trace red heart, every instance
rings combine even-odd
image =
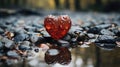
[[[71,26],[71,18],[70,20],[69,16],[65,15],[62,15],[57,17],[50,15],[46,17],[44,21],[44,25],[47,31],[51,36],[53,38],[56,40],[60,39],[66,35],[69,30]]]
[[[46,63],[49,64],[53,64],[58,63],[64,65],[68,65],[71,61],[71,52],[67,49],[69,48],[63,47],[59,47],[55,46],[51,48],[46,51],[45,56],[44,58]]]

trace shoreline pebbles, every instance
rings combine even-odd
[[[60,40],[57,41],[50,37],[50,36],[46,31],[44,28],[43,24],[44,16],[38,16],[32,15],[28,16],[22,15],[14,15],[2,18],[0,18],[0,62],[2,62],[2,60],[13,59],[17,59],[28,57],[29,52],[34,51],[33,53],[39,53],[40,49],[38,48],[43,48],[44,50],[51,49],[48,47],[54,46],[72,48],[78,47],[82,46],[81,48],[83,48],[83,46],[81,45],[88,45],[88,46],[94,43],[94,45],[106,50],[111,50],[115,48],[120,46],[120,19],[120,15],[116,14],[104,14],[100,13],[96,14],[92,13],[85,13],[81,14],[75,13],[73,13],[69,15],[72,21],[72,26],[71,28],[65,37]],[[41,46],[41,44],[45,44]],[[61,63],[62,65],[62,62]]]

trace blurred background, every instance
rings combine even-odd
[[[45,1],[41,0],[0,0],[0,8],[15,8],[19,9],[22,8],[26,9],[24,8],[31,9],[35,9],[50,10],[57,10],[55,9],[64,10],[79,11],[101,11],[108,12],[115,11],[119,12],[120,10],[120,0],[43,0]]]
[[[94,12],[120,12],[120,0],[0,0],[0,11],[4,11],[4,9],[8,9],[9,10],[13,9],[17,10],[21,9],[30,10],[36,10],[37,12],[46,11],[55,11],[53,10],[61,11],[68,10],[66,11],[81,12],[87,11]],[[39,58],[41,57],[36,57],[40,59],[36,61],[34,62],[34,61],[34,60],[28,63],[27,62],[29,61],[26,61],[15,64],[10,65],[6,64],[1,64],[0,67],[57,67],[55,66],[62,67],[120,67],[120,50],[119,48],[115,48],[115,49],[111,51],[107,50],[102,50],[99,48],[93,45],[92,45],[88,48],[77,48],[72,50],[72,61],[69,65],[65,66],[64,66],[57,64],[50,66],[52,65],[47,65],[44,61],[44,59]],[[32,63],[33,64],[33,65],[30,64]],[[0,14],[2,14],[1,12]]]

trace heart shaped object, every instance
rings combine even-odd
[[[50,15],[46,17],[44,21],[44,25],[47,31],[51,36],[53,39],[58,40],[65,36],[69,30],[71,26],[71,18],[70,20],[69,16],[65,15],[62,15],[57,17]]]
[[[71,52],[67,49],[69,48],[64,47],[60,47],[54,46],[56,47],[53,47],[47,50],[45,54],[45,57],[44,58],[46,63],[49,64],[53,64],[58,63],[64,65],[68,65],[71,61]]]

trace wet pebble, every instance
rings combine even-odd
[[[41,31],[41,34],[43,34],[43,37],[50,37],[50,36],[47,31]]]
[[[72,38],[70,41],[71,47],[76,47],[78,44],[78,42],[76,38]]]
[[[99,47],[104,50],[111,50],[115,49],[116,45],[114,44],[102,43],[96,43],[95,45]]]
[[[30,46],[26,45],[22,45],[22,44],[18,46],[19,50],[25,51],[30,49]]]
[[[24,50],[22,51],[29,50],[30,50],[30,42],[28,41],[22,41],[24,42],[20,43],[19,47],[18,45],[19,49],[20,50]]]
[[[34,33],[30,35],[30,41],[34,43],[37,41],[38,41],[39,37],[35,34]]]
[[[20,33],[22,34],[18,34],[14,37],[14,41],[17,42],[23,41],[28,38],[28,35],[26,34],[24,34]]]
[[[30,45],[30,42],[28,41],[24,41],[20,44],[25,45]]]
[[[91,33],[89,33],[87,34],[90,39],[95,38],[95,35]]]
[[[2,49],[4,45],[0,42],[0,49]]]
[[[15,44],[13,44],[14,42],[13,41],[8,39],[9,38],[3,38],[2,40],[2,44],[3,43],[5,47],[9,48],[13,48],[11,47]]]
[[[113,36],[107,35],[103,35],[99,36],[96,40],[95,43],[115,43],[115,40]]]
[[[106,29],[102,29],[100,32],[101,35],[116,35],[114,33]]]
[[[58,40],[58,43],[63,47],[70,47],[70,43],[68,41],[62,40]]]
[[[15,52],[17,51],[8,51],[7,54],[7,56],[15,58],[19,58],[20,56]]]
[[[1,27],[0,29],[0,34],[3,34],[4,32],[4,31]]]
[[[44,27],[40,24],[35,23],[31,26],[38,28],[42,28]]]
[[[115,42],[118,48],[119,46],[120,48],[120,37],[119,37],[117,38],[116,38]]]
[[[120,37],[120,30],[116,30],[118,29],[112,31],[114,32],[116,36]]]
[[[83,29],[78,26],[72,26],[68,33],[71,34],[72,37],[76,37],[78,32],[78,35],[81,31],[82,32]]]
[[[27,31],[32,32],[36,30],[36,28],[34,27],[29,26],[25,26],[24,29]]]
[[[70,41],[71,37],[70,34],[65,35],[62,39],[62,40],[69,41]]]
[[[16,26],[13,30],[14,32],[18,34],[22,34],[26,32],[24,29],[25,28],[17,27],[16,29]]]
[[[77,38],[77,40],[78,42],[88,40],[88,37],[86,33],[81,33]]]
[[[86,32],[88,33],[99,34],[99,33],[101,30],[101,28],[95,27],[91,28]]]
[[[111,24],[102,24],[95,26],[98,28],[106,29],[110,27],[111,26],[113,25]]]
[[[39,51],[40,50],[36,48],[36,49],[33,50],[38,53]]]
[[[35,43],[36,46],[38,46],[42,43],[45,43],[46,41],[47,40],[43,37],[39,37],[37,41]],[[50,40],[52,39],[47,39],[49,40],[47,42]]]
[[[3,56],[4,55],[1,51],[0,54],[0,56]]]

